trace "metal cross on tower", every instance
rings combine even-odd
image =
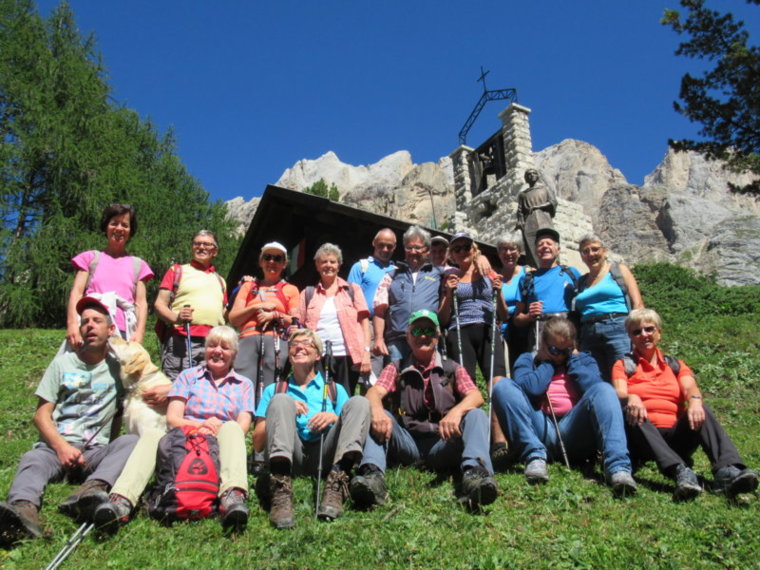
[[[517,90],[513,88],[496,90],[488,90],[486,84],[485,77],[491,71],[485,71],[481,65],[481,74],[477,81],[483,83],[483,92],[480,98],[464,125],[459,132],[459,141],[462,145],[466,144],[466,138],[469,131],[487,102],[495,100],[508,100],[512,102],[517,102]]]

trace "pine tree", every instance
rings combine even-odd
[[[705,0],[680,0],[681,5],[688,10],[684,18],[675,10],[666,10],[662,24],[669,26],[677,33],[689,35],[689,40],[680,44],[675,54],[715,62],[715,66],[700,77],[695,77],[688,73],[683,76],[679,96],[682,102],[674,102],[675,110],[694,122],[701,123],[700,135],[706,139],[701,141],[685,140],[669,141],[670,146],[677,150],[696,150],[708,158],[725,160],[733,171],[749,171],[760,174],[760,48],[748,45],[749,36],[742,21],[735,21],[731,13],[723,14],[704,7]],[[756,182],[748,187],[735,190],[760,194],[760,183]],[[760,0],[746,0],[751,4],[760,5]]]
[[[134,111],[115,105],[93,37],[81,38],[69,6],[63,2],[46,21],[39,17],[31,0],[0,0],[0,326],[61,326],[65,320],[65,308],[73,276],[69,260],[82,250],[103,248],[104,239],[98,227],[102,210],[111,202],[131,203],[138,212],[141,230],[129,246],[130,253],[144,258],[159,277],[172,261],[183,262],[189,258],[191,237],[201,228],[214,230],[220,240],[220,272],[231,264],[237,244],[224,204],[211,201],[199,182],[190,175],[178,157],[172,132],[160,135],[150,121],[142,120]],[[149,283],[149,300],[154,298],[158,279]]]

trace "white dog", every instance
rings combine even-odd
[[[170,380],[153,364],[147,351],[141,344],[133,341],[126,341],[119,337],[114,336],[109,339],[110,347],[120,365],[120,376],[122,384],[127,393],[125,398],[124,421],[127,433],[140,435],[149,428],[155,428],[166,432],[166,419],[165,412],[149,407],[143,399],[143,395],[146,390],[155,386],[171,384]]]

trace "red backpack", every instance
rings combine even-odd
[[[167,522],[179,520],[195,520],[209,517],[217,511],[217,498],[220,486],[219,469],[220,469],[218,440],[212,435],[201,433],[196,426],[181,426],[171,430],[160,440],[157,454],[156,473],[156,484],[148,499],[148,511],[151,517]]]

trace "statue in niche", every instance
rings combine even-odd
[[[524,178],[529,187],[520,191],[518,196],[517,219],[516,228],[522,231],[527,262],[530,266],[537,267],[537,262],[535,250],[535,234],[538,229],[554,226],[552,220],[556,211],[557,200],[553,193],[546,185],[539,183],[540,176],[538,171],[534,169],[525,170]]]

